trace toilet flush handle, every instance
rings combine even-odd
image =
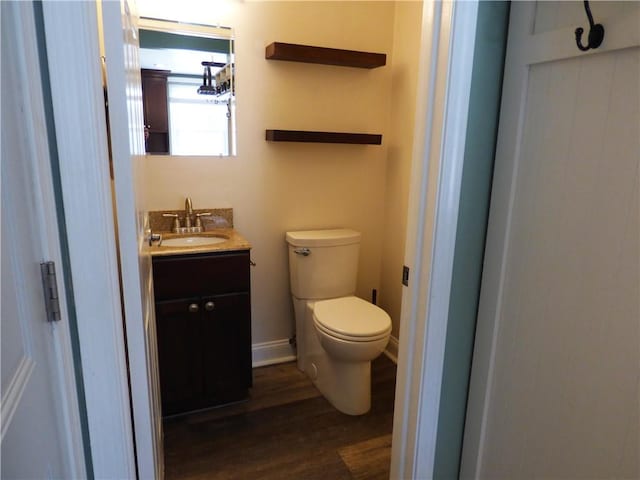
[[[294,253],[304,256],[308,256],[312,253],[311,252],[309,248],[296,248],[298,249],[294,249]]]

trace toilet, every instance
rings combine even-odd
[[[288,244],[290,280],[296,323],[297,357],[298,368],[306,373],[319,390],[336,409],[350,415],[360,415],[368,412],[371,404],[371,361],[383,352],[390,338],[391,322],[389,315],[380,308],[354,295],[356,286],[359,250],[361,236],[360,232],[348,229],[333,229],[286,232],[286,240]]]

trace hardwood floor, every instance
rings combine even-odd
[[[200,480],[209,479],[265,480],[278,479],[324,480],[385,479],[389,478],[389,468],[396,367],[388,358],[382,355],[372,363],[372,409],[365,415],[354,417],[343,414],[334,409],[319,393],[293,362],[254,369],[254,384],[249,401],[202,412],[166,419],[164,424],[165,471],[167,480],[176,479]]]

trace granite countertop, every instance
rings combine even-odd
[[[148,250],[151,256],[160,256],[181,255],[205,253],[211,253],[231,251],[247,250],[251,249],[251,244],[233,228],[220,228],[213,229],[200,233],[180,234],[161,232],[163,241],[173,238],[190,237],[222,237],[227,239],[226,241],[210,245],[196,245],[185,247],[166,246],[161,244],[159,247],[155,242]]]

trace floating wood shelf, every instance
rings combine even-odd
[[[382,141],[382,135],[378,134],[349,133],[337,132],[299,131],[295,130],[272,130],[268,129],[266,132],[266,140],[274,142],[294,142],[317,143],[332,143],[381,145]]]
[[[265,52],[265,58],[272,60],[279,60],[331,65],[371,69],[386,65],[386,54],[346,50],[311,46],[278,42],[274,42],[267,46]]]

